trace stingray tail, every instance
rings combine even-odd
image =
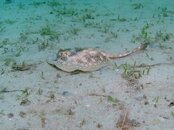
[[[140,46],[135,48],[130,51],[125,52],[118,54],[110,56],[109,57],[110,59],[114,59],[121,58],[128,56],[136,52],[143,50],[145,50],[150,43],[147,41],[145,41],[145,42],[140,45]]]

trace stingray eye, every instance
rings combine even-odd
[[[57,58],[61,58],[61,60],[64,56],[63,55],[63,51],[58,51],[57,54]]]
[[[66,57],[67,56],[67,52],[65,51],[66,52],[62,52],[61,56]]]
[[[70,56],[71,54],[70,50],[69,52],[68,50],[66,53],[66,56]]]
[[[62,56],[62,52],[58,52],[57,55],[57,57],[61,57]]]
[[[59,53],[59,57],[64,60],[68,57],[68,55],[67,51],[64,51]]]

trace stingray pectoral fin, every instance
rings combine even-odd
[[[55,67],[55,68],[65,72],[67,72],[71,73],[76,71],[87,72],[95,71],[101,69],[101,68],[106,66],[108,64],[99,64],[95,66],[82,66],[68,65],[62,64],[56,61],[47,61],[47,63],[53,67]]]
[[[78,70],[78,68],[74,67],[75,66],[65,65],[60,63],[56,61],[47,61],[47,63],[53,67],[55,67],[55,68],[65,72],[72,72]]]
[[[66,70],[68,69],[64,70],[66,69],[61,67],[63,66],[58,65],[57,67],[55,62],[57,61],[47,61],[48,64],[53,67],[61,71],[71,73],[72,74],[76,74],[83,73],[85,71],[77,70],[68,70],[70,69]]]
[[[108,63],[104,63],[95,65],[87,66],[83,66],[79,67],[79,70],[86,72],[90,72],[98,70],[108,65],[106,64]]]

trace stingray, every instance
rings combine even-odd
[[[70,50],[71,49],[64,50],[60,50],[57,56],[56,60],[48,61],[46,62],[49,64],[63,71],[68,72],[82,71],[83,72],[90,72],[98,70],[106,66],[113,60],[125,57],[139,51],[146,49],[149,43],[147,42],[142,43],[140,46],[133,49],[132,50],[117,54],[113,54],[96,48],[89,48]]]

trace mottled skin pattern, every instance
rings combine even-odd
[[[138,47],[133,49],[132,51],[128,51],[123,53],[117,54],[113,54],[97,49],[93,48],[89,48],[81,50],[75,51],[66,50],[59,52],[58,57],[55,61],[49,61],[48,63],[55,66],[61,70],[67,72],[72,72],[78,70],[85,72],[88,72],[97,70],[107,65],[108,65],[109,61],[113,60],[111,59],[116,59],[124,57],[129,55],[133,53],[138,51],[143,50],[147,47],[148,43],[143,43],[145,44],[140,44],[142,45]]]

